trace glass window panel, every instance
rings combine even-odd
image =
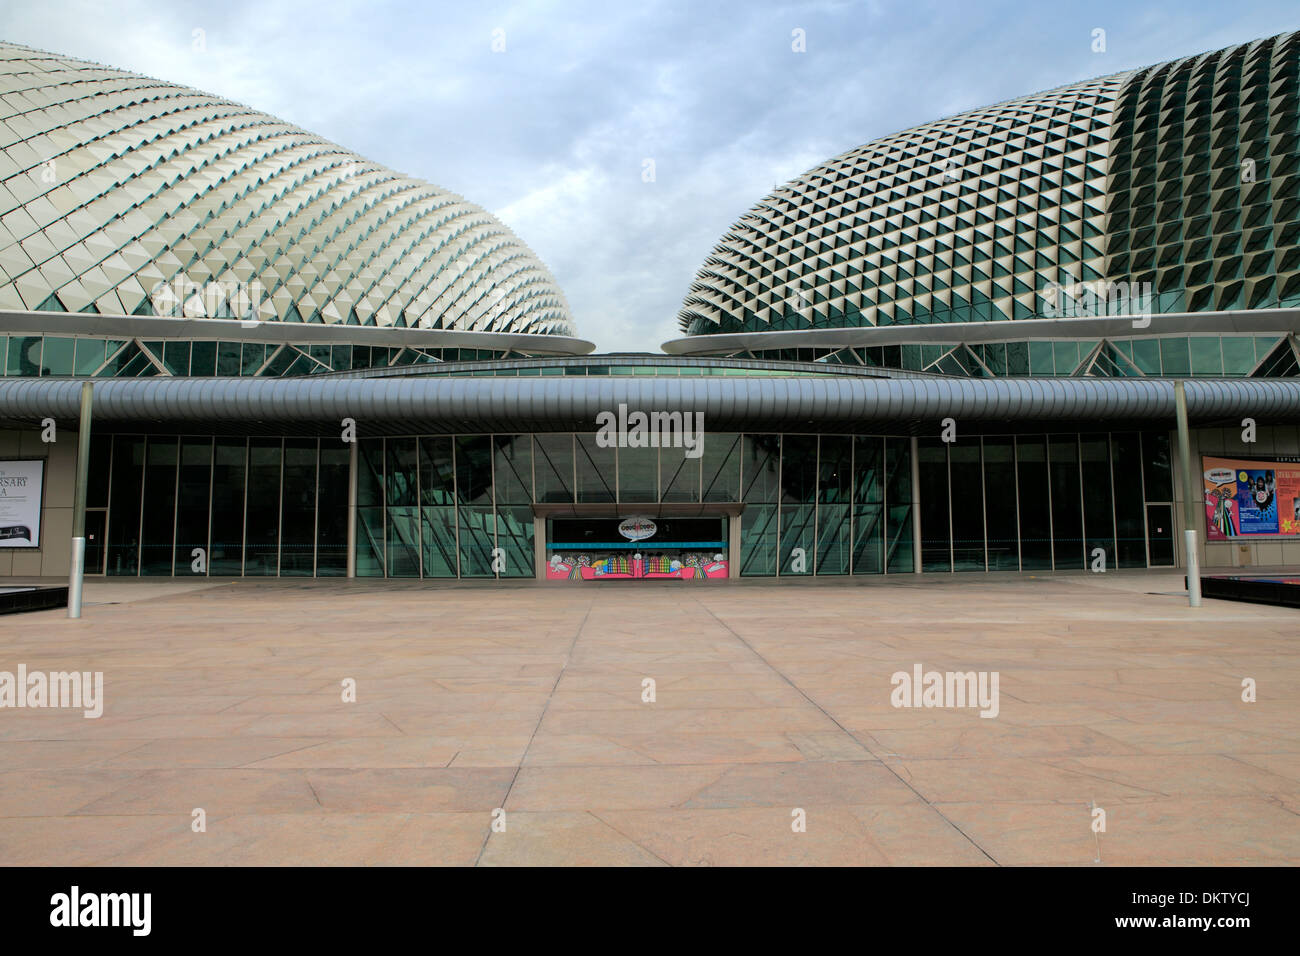
[[[214,376],[217,356],[217,342],[193,342],[192,347],[190,376]]]
[[[216,375],[223,377],[235,377],[241,375],[241,345],[237,342],[222,342],[218,344]]]
[[[876,503],[863,503],[853,505],[853,541],[852,574],[872,574],[883,573],[884,540],[883,535],[885,524],[884,504]]]
[[[246,440],[237,438],[217,438],[215,442],[212,493],[211,548],[209,555],[209,575],[237,576],[242,574],[246,467]]]
[[[532,493],[532,441],[530,435],[494,435],[493,442],[495,450],[494,471],[496,486],[496,501],[500,504],[531,504],[533,500]]]
[[[381,438],[361,439],[358,443],[358,476],[357,503],[359,507],[381,507],[384,503],[384,443]]]
[[[1218,336],[1195,336],[1190,339],[1191,371],[1193,375],[1202,375],[1217,376],[1223,374],[1223,366]]]
[[[177,439],[173,437],[152,437],[148,440],[144,473],[143,506],[141,529],[141,575],[172,575],[173,561],[178,451]]]
[[[428,578],[457,578],[458,566],[455,507],[439,505],[421,507],[422,523],[421,530],[423,554],[423,577]]]
[[[1224,370],[1226,375],[1243,376],[1249,373],[1255,365],[1254,343],[1253,338],[1237,336],[1224,336],[1221,341]]]
[[[145,440],[142,436],[119,436],[113,439],[111,496],[109,516],[107,573],[111,575],[133,575],[138,574],[141,498],[144,464]]]
[[[1146,482],[1145,497],[1148,502],[1159,501],[1169,501],[1173,500],[1172,485],[1172,473],[1169,434],[1147,432],[1142,434],[1144,473]]]
[[[505,578],[535,578],[534,521],[531,507],[506,507],[497,509],[497,547],[501,549],[504,567],[499,576]]]
[[[939,439],[927,438],[918,441],[918,449],[920,472],[921,550],[923,571],[951,571],[949,488],[947,457],[947,445]]]
[[[703,501],[735,502],[740,500],[741,435],[732,433],[709,433],[705,442],[702,459]]]
[[[42,336],[30,336],[26,337],[10,336],[6,371],[8,376],[18,376],[33,377],[40,374],[40,359],[42,343]]]
[[[771,576],[776,574],[777,554],[778,505],[773,504],[748,504],[741,516],[741,576]]]
[[[1022,342],[1017,343],[1007,343],[1006,347],[1007,361],[1007,375],[1014,376],[1026,376],[1030,374],[1029,344]]]
[[[859,436],[854,439],[853,454],[853,500],[855,504],[879,503],[884,501],[883,448],[883,439],[872,436]]]
[[[110,468],[112,448],[112,435],[92,435],[88,468],[87,499],[87,508],[103,508],[109,505],[108,497],[110,484]]]
[[[418,485],[417,442],[415,437],[403,437],[401,438],[388,438],[385,443],[386,447],[386,473],[385,477],[386,503],[389,507],[417,505],[419,492]]]
[[[461,504],[491,505],[493,492],[492,485],[492,444],[490,435],[458,436],[455,440],[455,462],[457,482],[456,486],[458,499]]]
[[[574,435],[567,433],[557,434],[538,434],[534,436],[536,490],[537,502],[574,502],[574,465],[573,458]]]
[[[255,376],[265,361],[268,346],[262,343],[244,343],[240,374],[244,376]]]
[[[244,572],[246,576],[276,576],[279,570],[279,518],[281,494],[282,447],[280,439],[252,438],[249,443],[248,489],[246,515],[246,555]]]
[[[1052,342],[1029,342],[1029,349],[1031,373],[1037,376],[1050,376],[1055,374]]]
[[[632,448],[618,448],[617,458],[618,464],[618,496],[620,501],[629,502],[652,502],[658,500],[657,480],[659,448]],[[664,450],[672,453],[673,448]]]
[[[830,575],[849,573],[852,544],[851,531],[852,458],[853,440],[847,436],[824,435],[820,437],[818,466],[817,553],[816,573]]]
[[[984,499],[988,570],[1017,570],[1019,566],[1019,543],[1016,496],[1016,481],[1014,457],[1014,443],[1012,437],[986,437],[983,441]]]
[[[1117,566],[1123,568],[1142,568],[1147,566],[1145,544],[1146,539],[1142,477],[1142,452],[1140,435],[1136,433],[1116,433],[1111,436],[1112,456],[1112,476],[1117,537],[1116,544]]]
[[[357,508],[356,557],[356,576],[361,577],[384,577],[385,559],[385,509],[381,506],[368,506]]]
[[[949,445],[954,570],[985,570],[984,535],[984,512],[981,456],[979,438],[973,438]]]
[[[75,343],[75,339],[66,337],[46,336],[42,356],[42,375],[51,376],[69,376],[73,375]]]
[[[184,438],[181,443],[178,487],[176,545],[174,560],[174,573],[178,576],[189,576],[206,573],[207,559],[210,555],[209,538],[210,483],[212,464],[212,439]],[[200,547],[206,556],[203,563],[204,571],[195,572],[193,550]]]
[[[1082,526],[1082,510],[1077,439],[1073,435],[1065,436],[1049,436],[1049,454],[1052,512],[1052,528],[1055,570],[1085,568]]]
[[[1059,341],[1052,344],[1056,374],[1064,376],[1071,374],[1080,362],[1079,343],[1072,341]]]
[[[747,502],[777,502],[779,498],[780,435],[755,435],[747,434],[743,436],[742,465],[743,500]]]
[[[1134,362],[1144,375],[1157,376],[1161,375],[1160,345],[1158,339],[1141,339],[1132,341],[1132,355]]]
[[[1107,570],[1118,567],[1112,507],[1111,472],[1109,457],[1109,442],[1107,436],[1081,435],[1080,440],[1082,487],[1084,503],[1085,555],[1088,568],[1093,567],[1095,549],[1101,549],[1104,554],[1104,566]]]
[[[1184,338],[1164,338],[1159,340],[1162,366],[1162,375],[1167,376],[1187,376],[1190,371],[1190,364],[1188,340]]]
[[[615,500],[615,449],[598,447],[595,434],[577,434],[576,439],[576,466],[577,501],[582,502],[611,502]]]
[[[885,443],[885,461],[884,465],[887,509],[886,540],[887,569],[891,573],[914,573],[913,494],[911,475],[911,451],[910,440],[905,438],[886,438]]]
[[[413,505],[388,506],[386,512],[387,576],[391,578],[420,576],[420,509]]]
[[[446,506],[455,504],[455,480],[453,440],[450,436],[442,437],[424,437],[419,439],[421,504],[427,506]],[[455,565],[453,556],[453,575]]]
[[[813,574],[815,548],[815,507],[817,484],[817,435],[783,435],[782,440],[781,485],[781,574]]]
[[[669,447],[659,449],[659,490],[660,500],[667,502],[694,502],[699,500],[702,458],[690,458],[686,456],[686,449]],[[705,447],[707,452],[708,444],[706,440]]]
[[[163,344],[161,354],[162,362],[167,371],[174,376],[188,376],[190,363],[190,343],[186,341],[168,341]]]
[[[286,439],[284,449],[284,471],[281,519],[280,576],[312,576],[315,568],[317,461],[317,439]]]
[[[460,570],[461,578],[495,577],[492,567],[492,552],[495,547],[494,516],[492,509],[462,504],[458,509]]]
[[[1022,436],[1016,438],[1017,480],[1022,570],[1051,570],[1052,564],[1051,519],[1047,462],[1045,438],[1041,436]]]
[[[337,443],[333,438],[321,439],[317,492],[318,501],[316,545],[316,575],[320,577],[346,575],[348,555],[348,491],[350,467],[350,445]]]
[[[103,363],[105,358],[105,341],[101,339],[80,338],[76,340],[75,375],[80,376],[92,376]]]

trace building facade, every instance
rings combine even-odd
[[[723,238],[692,283],[666,355],[590,354],[550,273],[504,225],[461,197],[397,174],[281,121],[197,91],[12,45],[0,45],[0,482],[0,576],[67,575],[81,382],[95,382],[87,509],[86,573],[122,576],[601,580],[882,576],[913,573],[1103,571],[1183,565],[1181,530],[1190,517],[1209,567],[1300,565],[1300,34],[1290,34],[1013,100],[877,140],[817,167],[756,204]],[[1171,439],[1175,380],[1185,380],[1200,500],[1188,504]],[[699,422],[683,442],[601,430],[615,410]]]

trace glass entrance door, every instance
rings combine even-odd
[[[85,538],[84,574],[104,575],[105,552],[106,509],[87,509],[85,516]]]
[[[1174,541],[1172,504],[1148,504],[1147,511],[1148,566],[1153,567],[1174,567]]]

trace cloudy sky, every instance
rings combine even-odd
[[[661,341],[678,336],[676,314],[696,269],[731,223],[774,187],[830,157],[882,135],[975,107],[1069,83],[1300,28],[1300,6],[1293,0],[1092,0],[1088,2],[973,0],[870,0],[770,3],[761,0],[511,3],[237,0],[209,3],[80,0],[0,0],[0,38],[201,88],[283,118],[388,166],[458,192],[504,219],[549,266],[568,296],[581,335],[608,351],[657,351]],[[1092,51],[1096,28],[1105,30],[1106,52]],[[803,31],[805,52],[793,50],[795,30]]]

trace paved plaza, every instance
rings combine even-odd
[[[692,582],[430,586],[420,582],[250,582],[90,581],[81,622],[58,611],[0,616],[0,671],[103,671],[104,712],[97,720],[68,709],[0,709],[0,864],[125,865],[327,864],[544,865],[1099,865],[1300,863],[1300,612],[1217,600],[1189,610],[1178,572],[1064,576],[909,576],[860,584]],[[998,716],[970,707],[894,707],[890,675],[914,670],[999,673]],[[1257,682],[1257,701],[1242,701],[1243,678]],[[1093,833],[1094,807],[1105,811],[1105,832]],[[355,702],[343,701],[346,680],[355,680]]]

